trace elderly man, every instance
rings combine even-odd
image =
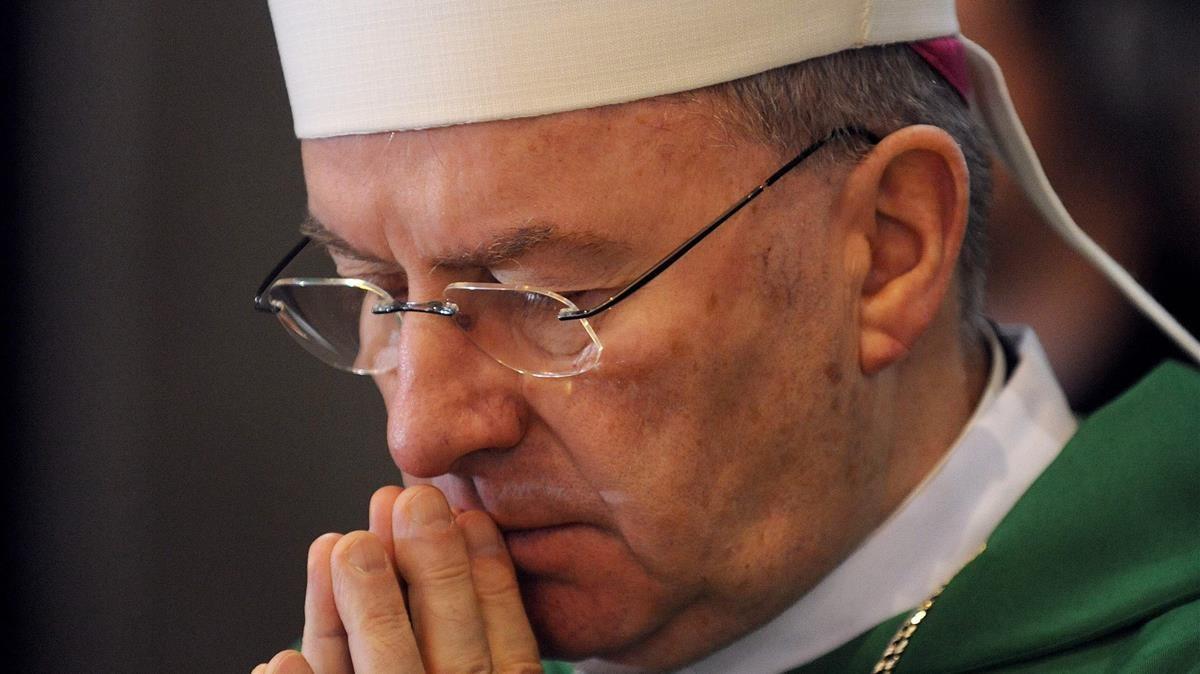
[[[731,672],[961,670],[1011,665],[1024,671],[1195,666],[1200,587],[1195,446],[1200,379],[1180,366],[1170,366],[1078,430],[1032,333],[997,330],[979,315],[988,161],[951,4],[945,1],[734,3],[430,3],[275,1],[272,6],[301,146],[309,199],[304,241],[270,274],[257,299],[311,352],[338,368],[373,376],[388,408],[388,447],[407,487],[384,487],[370,500],[369,531],[321,536],[310,549],[302,652],[284,651],[256,672],[567,671],[572,660],[583,670]],[[299,278],[284,272],[296,253],[315,244],[329,253],[337,275]]]

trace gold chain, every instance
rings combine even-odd
[[[946,586],[943,586],[921,604],[913,614],[903,622],[885,649],[881,658],[873,668],[872,674],[878,674],[882,672],[892,672],[907,648],[912,637],[934,603]]]
[[[947,585],[943,585],[919,606],[901,625],[885,649],[881,657],[872,670],[872,674],[879,674],[885,672],[892,672],[908,647],[911,639],[935,602],[945,589]],[[969,564],[988,548],[985,543],[966,564]]]

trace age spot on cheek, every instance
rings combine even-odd
[[[771,259],[771,255],[774,249],[774,246],[768,245],[759,255],[762,272],[766,275],[770,273],[772,265]]]
[[[843,376],[841,366],[835,362],[829,362],[824,369],[824,373],[828,381],[832,384],[836,385],[841,383]]]
[[[830,385],[836,388],[843,380],[844,376],[841,366],[835,362],[830,362],[823,368],[823,373]],[[842,407],[842,398],[843,392],[834,389],[833,395],[830,396],[830,409],[835,412],[839,412]]]

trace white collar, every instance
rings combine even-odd
[[[1033,331],[1025,328],[1004,333],[1017,346],[1018,362],[1008,381],[1004,382],[1005,363],[999,341],[990,333],[993,354],[991,377],[976,411],[951,450],[902,505],[849,556],[805,596],[764,626],[701,661],[680,671],[690,674],[712,674],[781,672],[811,662],[878,624],[919,604],[947,581],[979,551],[997,525],[1072,436],[1078,426]]]

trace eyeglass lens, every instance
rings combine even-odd
[[[311,353],[332,366],[358,374],[375,374],[394,368],[398,360],[398,324],[395,317],[371,314],[371,308],[390,299],[388,295],[369,286],[286,279],[275,284],[268,292],[268,299],[279,311],[276,315],[292,337]]]
[[[589,326],[579,321],[560,321],[557,316],[562,309],[573,309],[574,305],[537,291],[485,286],[466,287],[453,285],[445,290],[446,298],[458,306],[459,313],[453,318],[479,348],[510,368],[521,372],[546,376],[577,374],[595,365],[599,355],[599,344]]]
[[[483,352],[517,372],[549,377],[573,375],[586,371],[598,363],[601,346],[587,321],[558,321],[560,310],[577,308],[568,301],[538,290],[483,285],[453,284],[445,290],[446,299],[458,307],[451,319]],[[347,279],[281,279],[272,286],[267,295],[285,329],[308,351],[333,367],[359,374],[376,374],[390,370],[399,364],[400,327],[414,316],[406,313],[374,314],[371,309],[393,300],[385,292],[368,283]]]

